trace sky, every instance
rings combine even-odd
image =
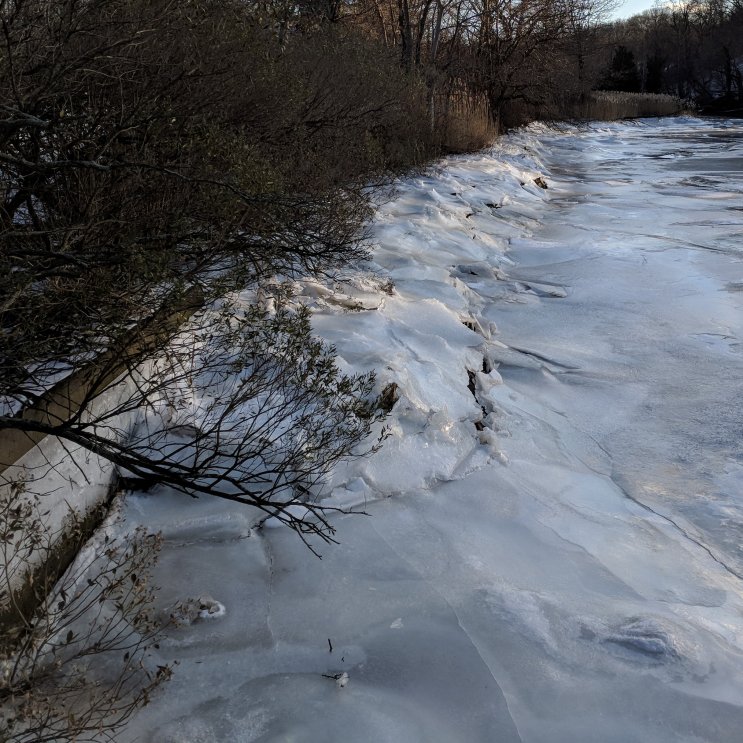
[[[655,5],[655,0],[624,0],[611,15],[612,19],[626,18],[635,15],[651,8]]]

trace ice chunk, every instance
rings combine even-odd
[[[225,605],[206,594],[205,594],[200,596],[186,599],[177,603],[169,612],[171,618],[179,625],[188,625],[200,620],[208,620],[220,618],[225,615],[226,611]]]

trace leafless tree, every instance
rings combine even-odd
[[[686,2],[674,1],[658,5],[649,11],[607,27],[604,35],[610,43],[610,49],[621,44],[633,52],[642,72],[643,90],[676,94],[713,110],[739,112],[743,98],[743,77],[735,62],[743,53],[743,11],[738,0],[691,0]]]

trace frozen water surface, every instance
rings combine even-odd
[[[380,387],[394,380],[401,394],[389,420],[391,435],[381,453],[339,468],[327,488],[331,504],[364,506],[369,515],[337,518],[340,545],[323,547],[320,562],[285,528],[255,530],[250,512],[227,504],[183,499],[161,490],[128,498],[128,526],[140,522],[162,529],[167,541],[158,572],[163,612],[192,605],[194,620],[168,631],[161,656],[181,660],[174,678],[126,730],[125,741],[269,741],[609,743],[739,742],[743,728],[743,129],[724,120],[671,119],[554,130],[535,126],[503,140],[490,152],[446,160],[433,174],[401,182],[397,198],[381,207],[375,225],[375,270],[342,287],[300,286],[315,312],[315,329],[337,346],[343,369],[378,369]],[[389,278],[396,285],[391,296],[379,288]]]

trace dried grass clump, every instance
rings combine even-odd
[[[583,119],[602,120],[609,120],[676,115],[685,109],[685,105],[681,98],[672,95],[628,92],[614,91],[593,91],[586,101],[579,106],[578,116]]]
[[[444,125],[442,129],[442,146],[444,150],[453,153],[474,151],[490,145],[498,134],[498,130],[494,122],[485,96],[471,91],[461,90],[439,96],[438,105]]]

